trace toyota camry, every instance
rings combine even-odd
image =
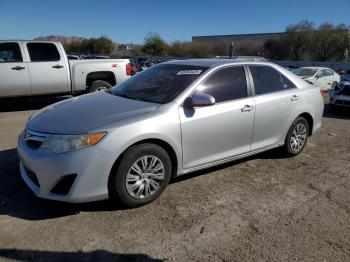
[[[20,172],[25,182],[38,197],[69,202],[85,202],[111,198],[131,207],[141,206],[154,200],[164,191],[171,178],[280,147],[286,156],[294,156],[301,153],[307,142],[309,136],[313,135],[320,127],[323,110],[323,99],[319,88],[306,82],[278,65],[264,61],[254,61],[247,59],[194,59],[188,60],[166,62],[150,68],[115,87],[109,93],[99,92],[71,98],[44,108],[32,115],[18,141],[18,153],[20,160]]]

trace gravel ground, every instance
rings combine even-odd
[[[31,99],[0,101],[0,260],[39,261],[233,261],[349,261],[350,253],[350,114],[346,111],[334,113],[326,104],[322,129],[310,139],[303,153],[294,158],[282,158],[277,151],[268,152],[240,161],[185,176],[173,181],[159,199],[149,205],[135,209],[123,209],[108,201],[83,204],[69,204],[37,199],[21,180],[18,168],[18,161],[15,147],[17,138],[29,116],[39,108],[65,98],[42,98],[37,100]]]

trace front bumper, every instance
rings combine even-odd
[[[60,154],[55,153],[45,149],[36,149],[28,146],[22,135],[19,137],[17,150],[20,161],[20,172],[23,179],[36,196],[43,198],[67,202],[87,202],[101,200],[108,198],[108,180],[110,172],[114,162],[114,155],[109,151],[96,145],[91,147]],[[74,175],[74,179],[68,185],[67,192],[63,194],[53,193],[55,187],[66,175]]]

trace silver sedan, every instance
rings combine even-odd
[[[295,156],[303,150],[308,138],[320,128],[323,109],[323,101],[319,88],[309,84],[281,67],[272,63],[233,59],[198,59],[167,62],[148,69],[112,89],[111,93],[98,92],[69,99],[44,108],[31,117],[18,141],[18,150],[21,174],[25,182],[38,197],[69,202],[85,202],[105,199],[109,197],[131,207],[141,206],[154,200],[163,192],[171,178],[191,172],[249,156],[281,146],[286,156]]]

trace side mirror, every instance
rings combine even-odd
[[[215,104],[215,98],[212,96],[208,94],[204,93],[195,93],[191,95],[193,96],[187,98],[184,103],[185,107],[199,107],[210,106]]]

